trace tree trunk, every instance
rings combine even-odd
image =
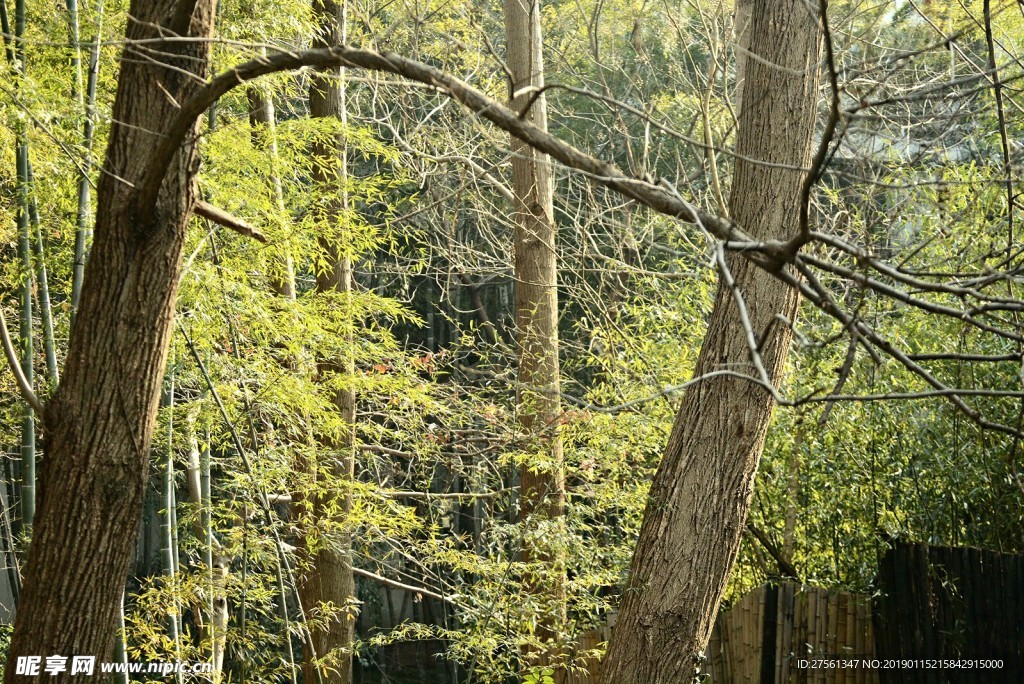
[[[271,175],[270,179],[273,190],[275,220],[283,223],[287,214],[284,199],[283,187],[279,173],[279,159],[276,126],[276,113],[272,95],[264,84],[254,83],[246,90],[249,107],[249,120],[253,131],[252,135],[254,147],[267,153],[270,159]],[[281,271],[271,279],[271,286],[277,294],[290,302],[294,302],[296,298],[294,265],[289,245],[287,243],[281,247],[280,262]]]
[[[44,420],[47,451],[41,470],[34,532],[21,599],[5,672],[5,681],[75,681],[68,672],[55,676],[16,676],[17,656],[78,655],[108,659],[113,647],[121,597],[142,506],[150,443],[166,359],[186,224],[194,201],[194,175],[198,163],[195,142],[191,137],[175,156],[153,209],[137,208],[136,197],[159,131],[198,84],[182,71],[204,76],[209,43],[195,40],[126,48],[127,57],[140,50],[151,49],[166,68],[140,58],[122,60],[104,173],[100,175],[93,256],[86,270],[81,302],[61,384],[46,409]],[[155,39],[172,21],[178,3],[171,0],[133,0],[127,40]],[[210,36],[213,0],[195,1],[189,35],[203,39]]]
[[[607,684],[676,684],[692,680],[708,638],[737,553],[751,499],[753,482],[774,405],[769,392],[749,381],[721,376],[700,383],[685,394],[660,468],[653,482],[621,612],[610,641],[601,681]],[[779,166],[809,166],[816,110],[821,39],[818,18],[802,0],[749,0],[749,49],[756,57],[744,64],[736,165],[730,201],[731,216],[749,233],[759,239],[788,239],[797,231],[803,172]],[[795,320],[798,294],[741,257],[726,260],[738,290],[743,295],[765,370],[774,385],[781,380],[791,336],[789,321]],[[698,376],[724,368],[756,375],[734,291],[721,281],[694,375]]]
[[[309,571],[300,580],[300,597],[307,614],[318,619],[311,632],[315,655],[307,646],[303,664],[304,681],[316,682],[314,656],[325,663],[319,668],[323,684],[347,684],[352,681],[352,645],[356,616],[348,611],[348,605],[355,592],[351,561],[351,537],[346,529],[334,534],[338,527],[346,525],[352,502],[348,490],[297,498],[297,505],[314,523],[330,515],[338,519],[328,522],[333,533],[327,538],[320,536],[311,549],[306,539],[300,542],[310,564]],[[317,142],[312,150],[314,178],[327,200],[319,213],[324,226],[347,220],[348,208],[346,134],[343,130],[329,140]],[[318,473],[328,473],[337,481],[348,482],[354,478],[355,418],[355,396],[351,388],[336,392],[334,402],[347,427],[341,437],[318,446],[316,452],[321,462],[308,464],[309,473],[316,483]],[[310,116],[316,118],[336,117],[344,130],[347,120],[343,68],[317,71],[311,79],[309,98]],[[321,240],[321,247],[329,256],[329,269],[317,277],[317,289],[322,292],[334,291],[349,294],[352,290],[352,263],[348,247],[328,238]],[[315,47],[344,44],[346,29],[345,4],[334,0],[314,0],[313,7],[319,29]],[[354,363],[351,356],[320,363],[320,371],[354,376]],[[325,606],[333,606],[331,614],[323,613]],[[351,325],[346,332],[351,344]]]
[[[524,562],[539,561],[548,567],[525,578],[530,591],[550,607],[540,619],[536,636],[543,642],[551,641],[549,652],[540,654],[540,664],[556,663],[559,634],[565,623],[565,561],[557,551],[565,505],[565,489],[562,442],[559,428],[560,404],[556,230],[553,206],[553,184],[550,158],[511,136],[515,228],[514,245],[515,308],[519,350],[519,370],[517,400],[519,419],[526,440],[527,462],[521,469],[520,519],[526,528],[521,556]],[[540,7],[537,0],[504,0],[507,49],[507,62],[512,78],[511,108],[542,130],[547,131],[546,99],[541,89],[544,85]],[[561,669],[556,671],[558,679],[565,676]]]

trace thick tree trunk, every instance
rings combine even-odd
[[[185,227],[194,201],[194,174],[199,160],[191,138],[175,156],[153,209],[138,209],[135,201],[157,133],[198,84],[181,71],[204,75],[209,43],[201,40],[132,47],[129,41],[158,38],[160,27],[169,25],[177,3],[172,0],[133,0],[126,53],[149,49],[166,67],[137,57],[122,62],[104,173],[100,175],[95,238],[62,382],[46,409],[44,422],[47,450],[41,473],[33,538],[14,633],[5,672],[5,682],[36,680],[52,682],[77,681],[69,675],[16,676],[17,656],[78,655],[108,659],[113,646],[120,602],[142,506],[150,443],[168,348]],[[189,33],[197,38],[210,35],[213,0],[197,1]]]
[[[558,637],[566,619],[564,598],[565,562],[554,549],[565,508],[565,491],[562,442],[559,428],[560,406],[556,230],[553,206],[553,184],[550,157],[511,137],[515,226],[514,247],[515,306],[519,351],[519,370],[517,400],[520,423],[527,440],[527,450],[538,456],[530,456],[521,471],[520,519],[528,528],[522,550],[523,562],[541,561],[548,565],[544,572],[526,578],[528,586],[551,607],[541,619],[536,635],[543,641],[553,640],[551,652],[541,655],[541,662],[551,662],[557,653]],[[512,78],[511,108],[545,132],[547,127],[546,99],[543,93],[544,77],[539,1],[535,0],[505,0],[504,8],[507,46],[507,62]]]
[[[326,538],[320,537],[313,548],[302,542],[310,569],[300,580],[300,597],[308,615],[319,616],[319,622],[311,631],[316,658],[327,662],[320,670],[323,684],[347,684],[352,681],[352,645],[356,616],[346,610],[334,614],[324,623],[323,606],[333,606],[335,612],[344,609],[355,594],[349,533],[345,529]],[[321,220],[328,225],[344,219],[349,207],[345,131],[313,146],[314,177],[328,203],[321,209]],[[329,473],[336,481],[347,482],[354,478],[355,418],[355,395],[351,389],[337,391],[334,402],[347,427],[339,438],[318,446],[319,463],[308,464],[314,483],[319,473]],[[334,117],[345,127],[347,120],[343,69],[325,69],[312,76],[309,97],[310,116],[316,118]],[[326,238],[320,245],[330,256],[329,269],[317,278],[317,290],[352,293],[352,263],[347,246]],[[351,507],[350,492],[338,491],[326,496],[322,493],[297,498],[297,506],[315,522],[330,515],[337,519],[328,522],[333,531],[346,524]],[[344,1],[314,0],[313,6],[319,28],[316,47],[344,44],[346,24]],[[326,360],[319,365],[322,372],[354,375],[353,360],[349,358]],[[317,682],[313,655],[307,646],[304,661],[304,681]]]
[[[754,383],[734,378],[716,378],[700,383],[685,394],[660,468],[653,483],[618,622],[612,634],[601,680],[606,684],[675,684],[691,681],[710,633],[740,542],[751,499],[754,478],[774,404],[768,392]],[[730,201],[731,216],[752,236],[764,239],[788,239],[796,233],[804,172],[782,167],[809,166],[819,78],[820,33],[818,19],[803,0],[750,0],[749,49],[755,56],[746,61],[736,150],[737,159]],[[729,258],[727,264],[744,299],[765,370],[774,384],[781,380],[798,303],[797,294],[743,258]],[[724,368],[757,376],[734,293],[722,278],[694,375],[698,376]]]

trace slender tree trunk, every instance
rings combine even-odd
[[[774,404],[768,392],[751,382],[730,378],[717,378],[700,383],[685,394],[660,468],[653,482],[621,612],[610,641],[601,679],[606,684],[675,684],[691,681],[706,644],[737,552],[751,500],[753,482]],[[765,239],[790,239],[797,229],[803,172],[784,168],[809,166],[818,90],[820,39],[818,18],[802,0],[749,0],[749,50],[757,57],[746,60],[736,147],[737,159],[730,201],[731,216],[753,236]],[[755,340],[760,340],[760,357],[771,381],[777,385],[782,376],[798,302],[796,293],[742,258],[729,258],[726,263],[746,304]],[[757,376],[734,292],[722,277],[695,372],[696,376],[726,368]]]
[[[17,657],[37,655],[93,656],[108,660],[115,640],[120,602],[142,505],[150,443],[168,347],[186,223],[194,201],[194,174],[198,164],[194,135],[176,153],[152,208],[140,207],[136,201],[159,131],[205,75],[209,42],[201,40],[131,46],[133,40],[158,38],[163,27],[170,26],[179,4],[193,10],[182,32],[197,38],[209,38],[214,1],[133,0],[125,53],[155,48],[166,68],[140,58],[122,60],[105,165],[108,173],[100,175],[93,255],[86,269],[79,311],[62,380],[44,415],[47,455],[41,470],[34,533],[4,681],[77,682],[69,673],[25,677],[16,675]]]
[[[565,623],[565,564],[558,547],[565,505],[565,489],[562,442],[559,428],[560,412],[556,225],[554,220],[552,175],[550,157],[511,137],[515,229],[514,246],[515,307],[519,349],[517,404],[520,424],[528,440],[527,449],[535,454],[521,470],[520,519],[526,526],[522,554],[523,562],[540,561],[548,567],[542,572],[526,578],[529,588],[551,606],[540,622],[536,636],[550,644],[549,653],[540,653],[541,664],[556,664],[561,630]],[[504,0],[508,66],[512,77],[511,107],[526,120],[547,131],[546,99],[541,89],[544,85],[540,7],[537,0]],[[564,670],[556,669],[557,679],[564,678]]]
[[[352,681],[352,646],[356,616],[346,608],[355,593],[351,553],[351,537],[346,529],[327,538],[319,537],[311,547],[305,539],[302,544],[310,562],[310,569],[300,581],[300,598],[308,613],[319,618],[310,630],[317,659],[325,662],[319,669],[323,684],[347,684]],[[309,96],[310,115],[314,118],[336,118],[342,130],[328,140],[321,140],[313,146],[314,178],[323,191],[327,203],[319,209],[319,217],[325,226],[347,221],[349,205],[346,131],[347,119],[344,69],[317,71],[311,80]],[[354,478],[355,418],[355,395],[352,389],[341,389],[334,396],[335,406],[346,426],[341,435],[315,449],[319,461],[308,464],[308,473],[316,484],[319,474],[328,474],[337,482],[348,482]],[[317,277],[317,290],[352,294],[352,263],[348,245],[322,239],[321,245],[329,259],[328,269]],[[329,494],[319,493],[295,499],[300,512],[316,522],[330,515],[336,518],[328,524],[333,530],[346,525],[351,503],[349,491],[336,491]],[[314,0],[313,6],[319,30],[315,46],[343,45],[346,38],[346,14],[344,1]],[[353,358],[349,357],[320,362],[320,372],[354,376]],[[304,682],[316,681],[313,655],[307,647],[304,659]],[[327,605],[333,605],[333,614],[322,612]],[[352,344],[352,330],[350,326],[345,334]]]
[[[276,220],[284,223],[286,214],[283,189],[278,170],[279,160],[276,133],[276,116],[272,97],[266,88],[257,83],[249,87],[247,91],[250,124],[252,128],[252,139],[254,146],[267,152],[270,156],[271,180],[273,186],[274,204],[277,215]],[[282,270],[271,277],[271,287],[275,293],[291,303],[296,300],[296,286],[293,260],[288,245],[283,245],[280,257],[280,266]],[[288,609],[283,576],[279,565],[278,570],[281,593],[281,610],[284,621],[288,623]],[[285,365],[295,372],[302,372],[302,354],[286,361]],[[290,639],[287,646],[293,681],[296,675],[294,655]],[[296,492],[292,500],[298,502],[302,500],[302,495]]]
[[[276,115],[272,96],[266,86],[256,82],[247,89],[250,122],[254,146],[269,153],[274,200],[275,219],[283,225],[287,212],[284,200],[283,188],[278,169],[279,159],[276,129]],[[280,258],[282,272],[271,279],[271,284],[275,292],[290,302],[296,299],[294,266],[290,249],[286,243],[283,248]]]

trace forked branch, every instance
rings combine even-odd
[[[217,76],[182,104],[177,117],[171,121],[152,157],[137,196],[140,215],[148,215],[154,206],[167,169],[198,118],[221,97],[234,88],[264,75],[306,67],[330,68],[340,66],[387,72],[430,86],[459,102],[472,112],[569,167],[587,174],[596,182],[629,197],[658,212],[691,223],[699,223],[719,241],[757,246],[743,253],[758,265],[771,271],[777,271],[788,259],[785,243],[778,241],[766,242],[754,240],[731,221],[696,209],[659,185],[629,176],[612,163],[595,158],[519,117],[512,110],[461,80],[429,65],[391,53],[383,53],[341,45],[328,48],[276,53],[248,61]]]

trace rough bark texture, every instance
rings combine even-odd
[[[556,224],[553,209],[553,185],[550,157],[511,136],[515,228],[514,245],[515,308],[519,350],[519,387],[517,393],[518,416],[530,451],[539,454],[544,466],[528,463],[521,469],[520,518],[528,527],[523,546],[522,561],[541,560],[549,565],[543,576],[525,578],[529,587],[544,601],[551,601],[551,610],[541,618],[536,635],[543,640],[556,640],[550,653],[541,654],[541,662],[551,661],[557,652],[558,634],[565,622],[564,587],[564,559],[544,543],[552,537],[551,521],[557,529],[564,514],[565,494],[562,442],[559,427],[560,419]],[[536,91],[544,86],[540,8],[537,0],[504,0],[508,65],[512,78],[511,108],[543,132],[547,130],[546,98]]]
[[[606,684],[678,684],[691,681],[701,652],[705,648],[738,548],[750,502],[754,478],[774,404],[768,392],[751,382],[719,378],[698,384],[684,396],[664,457],[653,483],[618,622],[612,634],[601,680]],[[744,160],[762,160],[776,164],[807,166],[810,161],[819,76],[820,32],[817,18],[802,0],[750,0],[750,57],[746,62],[736,151],[738,155],[730,200],[731,215],[749,234],[762,239],[787,239],[796,232],[803,173]],[[727,260],[737,286],[744,297],[766,371],[775,384],[781,379],[791,337],[788,321],[794,320],[799,300],[794,291],[739,256]],[[695,372],[697,376],[719,369],[743,370],[756,377],[734,292],[721,281]]]
[[[78,655],[108,660],[114,643],[120,602],[142,506],[151,437],[169,341],[185,228],[194,200],[193,177],[199,162],[192,135],[174,156],[153,208],[139,211],[133,186],[141,184],[159,132],[198,85],[178,69],[204,75],[208,43],[200,41],[148,45],[155,59],[169,66],[137,58],[122,61],[106,160],[99,181],[95,237],[62,382],[46,408],[44,423],[48,447],[41,471],[35,527],[16,624],[5,672],[5,682],[44,680],[48,682],[77,681],[68,673],[30,677],[15,675],[17,656]],[[127,39],[154,39],[172,17],[176,3],[172,0],[133,0]],[[203,38],[210,34],[214,0],[196,2],[189,34]],[[128,45],[126,53],[142,50]]]
[[[352,646],[356,616],[347,612],[335,614],[324,624],[321,606],[332,605],[336,611],[345,607],[355,591],[351,562],[351,538],[346,530],[318,540],[313,549],[303,544],[310,570],[300,579],[299,593],[304,608],[317,622],[311,632],[316,658],[328,661],[319,674],[325,684],[347,684],[352,681]],[[322,222],[333,223],[348,210],[346,135],[342,132],[313,146],[314,179],[329,200],[322,210]],[[347,482],[354,478],[355,396],[351,389],[337,391],[334,400],[338,411],[347,426],[341,438],[318,447],[319,463],[307,464],[315,482],[318,473],[330,473],[336,481]],[[345,88],[341,68],[319,70],[312,78],[309,95],[310,116],[316,118],[334,117],[346,125]],[[346,246],[322,240],[321,246],[330,256],[330,268],[317,278],[317,290],[352,293],[352,263]],[[345,37],[345,4],[334,0],[314,0],[313,5],[320,31],[314,45],[320,47],[343,44]],[[329,522],[332,530],[343,524],[351,508],[350,492],[342,492],[300,497],[299,505],[314,523],[328,515],[328,509],[340,510],[341,519]],[[330,359],[320,363],[321,372],[354,375],[353,360],[349,359]],[[313,655],[307,645],[303,664],[304,681],[317,682]]]

